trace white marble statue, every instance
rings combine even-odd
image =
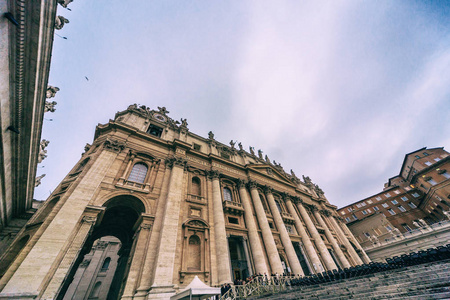
[[[39,186],[41,183],[42,177],[43,179],[46,175],[47,174],[43,174],[41,175],[37,177],[36,176],[35,183],[35,187]]]

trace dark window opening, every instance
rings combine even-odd
[[[200,151],[201,149],[201,145],[194,143],[193,147],[194,149],[195,150]]]
[[[147,132],[148,133],[152,135],[157,137],[161,137],[163,130],[163,129],[159,127],[154,125],[150,125],[150,126]]]
[[[235,224],[239,225],[239,221],[238,218],[230,217],[228,217],[228,220],[230,224]]]

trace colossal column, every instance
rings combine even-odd
[[[258,193],[257,186],[255,182],[249,182],[248,186],[249,186],[258,221],[262,234],[264,243],[269,261],[271,268],[271,272],[274,273],[283,274],[284,270],[283,270],[280,257],[270,228],[268,222],[265,211]]]
[[[161,229],[161,236],[159,244],[158,254],[156,259],[154,280],[150,294],[174,294],[175,292],[172,282],[178,229],[179,225],[179,216],[182,197],[182,192],[184,169],[186,165],[186,160],[179,157],[175,157],[168,160],[166,163],[169,167],[172,163],[172,171],[170,177],[169,185],[165,209],[163,215],[163,221]]]
[[[344,230],[353,240],[356,247],[360,250],[362,257],[362,261],[365,263],[370,263],[371,261],[371,259],[370,259],[362,248],[361,246],[356,240],[352,233],[346,225],[339,221],[335,221],[341,226],[338,228],[344,229]],[[359,255],[358,255],[355,250],[356,255],[359,257]],[[351,248],[354,250],[352,246]]]
[[[272,192],[272,188],[266,186],[266,196],[275,222],[280,235],[281,240],[285,250],[287,258],[294,274],[305,275],[301,267],[297,256],[286,228],[279,210],[275,202]]]
[[[321,213],[327,216],[331,214],[329,211],[325,210],[320,211],[320,214],[318,210],[314,210],[314,214],[316,218],[325,231],[325,235],[332,245],[333,248],[339,260],[344,268],[347,268],[352,267],[351,266],[341,249],[339,245],[329,229],[328,226],[321,216]]]
[[[314,247],[301,221],[298,216],[296,211],[289,196],[285,195],[285,202],[289,212],[294,217],[296,230],[300,235],[302,241],[305,246],[306,253],[313,266],[314,270],[317,272],[323,272],[324,269]]]
[[[304,207],[301,200],[299,199],[297,206],[302,217],[306,225],[308,230],[313,238],[320,254],[325,265],[328,270],[337,269],[337,267],[330,254],[328,250],[316,228],[314,224],[310,218],[308,213]],[[314,205],[313,209],[318,209]]]
[[[332,216],[328,218],[330,221],[340,239],[341,239],[346,247],[348,252],[355,263],[360,265],[364,263],[362,261],[361,259],[345,235],[342,231],[338,224],[336,222],[333,216]]]
[[[212,180],[212,199],[213,205],[214,223],[214,227],[216,250],[217,265],[218,277],[219,284],[230,283],[232,282],[231,277],[230,260],[228,248],[228,242],[226,234],[225,223],[222,202],[221,192],[219,180],[219,171],[213,170],[209,172],[209,176]]]
[[[248,193],[246,189],[244,181],[240,180],[239,183],[239,192],[242,204],[244,208],[244,215],[245,221],[248,231],[249,238],[252,255],[254,260],[255,268],[255,272],[261,274],[269,274],[268,269],[265,261],[264,254],[261,244],[258,232],[253,215],[253,210],[250,202],[248,197]]]

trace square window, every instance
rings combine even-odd
[[[423,152],[424,156],[428,156],[429,154],[427,152]]]
[[[413,202],[409,202],[408,205],[412,208],[416,208],[417,207]]]
[[[437,183],[433,178],[429,178],[431,179],[427,180],[428,183],[432,185],[436,185]]]
[[[419,155],[415,155],[415,158],[418,159],[421,157]]]
[[[428,161],[427,162],[426,160],[425,165],[430,166],[432,165],[432,163]]]
[[[346,210],[348,210],[348,212],[352,212],[354,210],[350,207]]]
[[[388,211],[391,215],[395,215],[396,214],[393,209],[388,209]]]
[[[401,205],[399,206],[398,207],[401,212],[405,212],[407,210],[402,206]]]
[[[392,202],[391,200],[392,204],[396,205],[397,203],[398,205],[398,201],[396,200],[392,200]]]
[[[378,201],[382,200],[383,199],[379,196],[378,195],[375,199]]]
[[[400,194],[400,192],[401,191],[397,190],[393,192],[396,194]]]
[[[413,193],[412,196],[416,198],[418,198],[420,195],[417,193]]]
[[[366,206],[366,204],[367,203],[363,202],[362,201],[361,206]]]
[[[368,205],[369,204],[372,204],[374,202],[371,200],[367,200]]]
[[[403,188],[407,191],[411,190],[411,188],[409,187],[405,187]]]
[[[373,207],[374,211],[379,211],[379,208],[376,206]]]
[[[345,215],[345,211],[341,211],[341,214],[344,215]]]
[[[201,149],[201,145],[194,143],[193,146],[194,150],[200,151]]]
[[[356,207],[359,208],[361,207],[361,204],[357,203],[359,204],[356,204]]]
[[[443,176],[448,179],[450,179],[450,175],[446,170],[445,172],[441,174]]]
[[[434,158],[434,161],[438,162],[439,161],[442,159],[438,158]]]
[[[163,129],[159,127],[152,124],[151,124],[148,129],[147,132],[148,133],[151,135],[158,137],[161,137],[163,130]]]
[[[390,193],[387,193],[383,195],[386,197],[387,198],[391,197]]]
[[[384,203],[383,202],[382,207],[386,208],[390,206],[386,203]]]
[[[346,222],[350,222],[350,218],[348,217],[345,218]]]
[[[408,201],[408,198],[406,196],[402,196],[401,199],[404,201]]]
[[[238,218],[230,217],[228,217],[228,220],[230,224],[235,224],[239,225],[239,221]]]

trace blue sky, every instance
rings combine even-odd
[[[151,107],[166,106],[173,119],[187,118],[190,130],[205,137],[211,129],[218,140],[227,144],[231,139],[241,141],[245,147],[252,146],[283,165],[287,173],[292,168],[298,176],[304,174],[320,185],[331,203],[343,206],[379,192],[388,178],[398,174],[404,155],[424,146],[450,148],[450,17],[450,3],[443,1],[424,2],[403,1],[133,1],[76,0],[69,5],[70,11],[60,7],[58,13],[71,21],[57,34],[68,38],[55,37],[49,84],[61,88],[54,100],[58,102],[55,113],[46,113],[42,138],[49,139],[48,156],[38,167],[38,175],[47,174],[34,194],[36,199],[45,200],[78,160],[86,143],[91,143],[96,125],[107,121],[130,104],[137,103]]]

